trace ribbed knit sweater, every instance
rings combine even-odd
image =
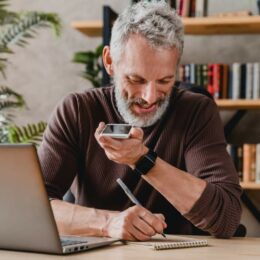
[[[132,191],[144,207],[155,213],[162,213],[166,218],[167,228],[166,233],[177,234],[197,234],[200,229],[216,236],[228,237],[233,235],[240,221],[241,211],[240,199],[241,189],[236,171],[230,157],[227,153],[223,127],[215,102],[208,97],[185,90],[177,89],[171,99],[163,129],[156,141],[154,149],[160,158],[168,163],[197,177],[203,179],[207,182],[205,190],[190,211],[186,214],[182,215],[157,191],[125,165],[121,165],[109,160],[95,139],[94,134],[99,122],[112,123],[125,123],[117,109],[114,94],[114,86],[88,90],[84,92],[70,94],[60,102],[52,116],[45,132],[43,141],[39,149],[39,156],[45,180],[48,196],[61,199],[70,187],[75,197],[75,203],[84,206],[105,209],[122,211],[132,205],[128,198],[117,184],[116,179],[120,177]],[[144,144],[148,145],[157,135],[161,119],[155,125],[144,128]]]

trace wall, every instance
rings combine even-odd
[[[61,38],[55,38],[49,30],[44,29],[40,30],[36,38],[30,41],[30,45],[23,49],[15,47],[15,55],[10,58],[11,63],[7,72],[8,80],[4,83],[24,95],[28,105],[28,110],[19,112],[16,121],[21,124],[43,120],[47,120],[51,112],[54,108],[56,104],[63,96],[72,91],[82,90],[91,87],[90,83],[83,79],[79,75],[84,66],[75,64],[71,62],[74,52],[85,50],[93,50],[97,45],[101,43],[101,38],[89,38],[70,27],[71,22],[77,20],[100,20],[102,16],[102,5],[106,4],[111,6],[115,11],[120,12],[131,1],[125,0],[112,0],[108,1],[102,0],[75,0],[71,1],[65,0],[50,0],[46,1],[42,0],[10,0],[10,8],[17,11],[24,10],[35,10],[57,12],[61,17],[63,21],[63,32]],[[260,43],[260,39],[259,35],[253,35],[221,36],[217,35],[208,37],[194,36],[186,36],[185,41],[185,49],[183,58],[183,62],[206,63],[214,62],[231,63],[236,61],[247,62],[260,62],[260,54],[259,49]],[[260,112],[250,112],[240,123],[232,136],[232,142],[242,141],[253,142],[260,139],[259,131],[260,127]],[[250,10],[255,14],[257,13],[256,0],[217,0],[219,1],[209,0],[209,14],[214,14],[218,12],[229,11]],[[248,235],[260,235],[260,226],[245,208],[243,215],[243,223],[248,223]],[[224,122],[230,117],[232,113],[221,113]],[[255,192],[253,195],[259,198],[259,193]]]

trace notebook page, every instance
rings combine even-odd
[[[206,246],[208,245],[208,241],[204,239],[198,239],[176,236],[170,238],[168,237],[165,239],[160,237],[156,235],[155,237],[148,241],[132,241],[126,242],[132,244],[146,246],[150,247],[155,250],[171,249],[182,248],[199,247]]]

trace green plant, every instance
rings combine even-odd
[[[21,127],[20,127],[13,125],[9,125],[8,128],[8,140],[12,143],[32,143],[36,145],[40,142],[42,138],[41,138],[43,133],[45,129],[47,124],[44,122],[40,122],[36,124],[29,124],[25,126]]]
[[[0,0],[0,72],[3,78],[6,78],[5,71],[8,61],[9,55],[14,55],[11,46],[15,44],[23,48],[27,44],[29,39],[36,37],[37,29],[42,28],[47,28],[52,27],[56,36],[60,35],[61,29],[61,21],[57,14],[53,13],[31,12],[12,12],[7,9],[8,4],[8,0]],[[41,122],[40,123],[27,125],[20,128],[14,125],[13,120],[14,117],[13,110],[18,108],[22,108],[26,106],[25,101],[21,95],[9,87],[4,86],[0,83],[0,142],[32,142],[39,141],[46,124]]]
[[[100,87],[102,83],[102,55],[103,45],[101,45],[97,47],[95,51],[79,52],[75,53],[74,56],[73,61],[77,63],[84,64],[85,66],[85,70],[86,71],[82,72],[82,77],[83,77],[88,80],[92,83],[94,87]]]

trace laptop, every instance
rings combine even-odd
[[[80,237],[72,236],[60,237],[57,228],[45,187],[40,165],[35,147],[29,144],[16,145],[6,144],[0,144],[0,249],[16,250],[36,252],[56,254],[67,254],[75,252],[83,251],[107,245],[120,240],[116,239],[97,237]]]

